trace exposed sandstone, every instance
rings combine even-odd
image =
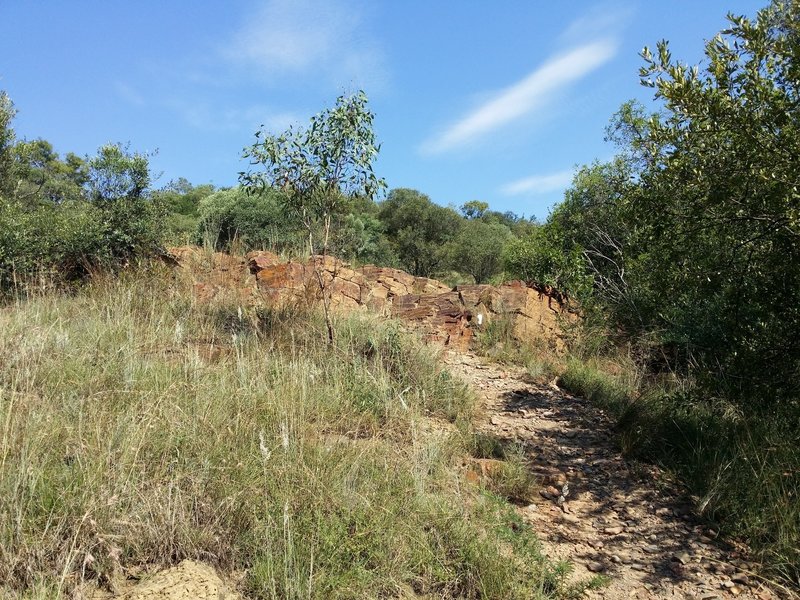
[[[160,572],[140,583],[120,596],[120,600],[240,600],[240,596],[230,589],[217,574],[214,569],[206,564],[186,560],[174,567]]]
[[[279,307],[318,302],[321,298],[320,278],[331,297],[331,306],[337,310],[369,309],[409,322],[422,330],[428,340],[461,350],[469,347],[477,330],[500,318],[511,318],[514,336],[519,339],[543,344],[557,350],[562,347],[562,323],[575,319],[557,296],[516,281],[497,286],[485,285],[468,285],[451,288],[436,280],[413,276],[401,270],[370,265],[357,268],[330,256],[316,256],[304,262],[283,259],[270,252],[252,252],[243,258],[218,253],[208,254],[197,248],[183,247],[171,249],[171,255],[191,275],[197,300],[209,301],[221,295],[231,296],[244,304],[264,303]]]

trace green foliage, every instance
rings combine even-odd
[[[795,29],[800,15],[798,4],[775,2],[752,20],[730,16],[730,28],[706,43],[707,64],[700,69],[673,60],[665,42],[659,42],[655,57],[647,48],[643,53],[645,64],[641,72],[645,84],[653,86],[664,107],[664,115],[648,122],[646,139],[652,155],[652,166],[641,171],[637,200],[632,203],[630,219],[641,230],[631,243],[636,262],[631,285],[643,288],[636,306],[646,327],[664,330],[664,341],[681,360],[699,364],[696,375],[711,391],[748,402],[760,397],[759,406],[797,398],[800,342],[794,333],[800,326],[800,245],[800,212],[800,148],[799,77],[796,63],[800,45]]]
[[[169,242],[175,244],[189,244],[197,241],[197,233],[200,217],[199,212],[200,202],[215,191],[214,186],[210,184],[194,186],[184,178],[180,178],[161,189],[152,193],[153,199],[161,205],[167,214],[166,229],[166,236]]]
[[[290,129],[280,135],[273,135],[261,130],[256,133],[257,142],[245,150],[244,156],[257,168],[240,174],[241,185],[250,193],[263,192],[270,188],[282,190],[283,206],[308,230],[312,253],[316,252],[313,233],[316,223],[323,222],[323,234],[319,249],[324,255],[328,248],[331,221],[346,199],[359,196],[372,199],[386,184],[375,175],[372,165],[380,149],[376,142],[373,130],[374,115],[368,108],[368,99],[363,91],[350,96],[339,96],[335,106],[313,116],[307,129]]]
[[[485,202],[476,200],[472,200],[467,202],[460,207],[460,210],[463,216],[468,219],[481,219],[485,214],[489,207],[489,204]]]
[[[155,253],[160,247],[163,234],[163,214],[159,204],[148,199],[150,177],[147,155],[130,153],[120,145],[107,145],[100,148],[97,155],[87,161],[69,152],[63,160],[46,140],[16,141],[9,123],[15,111],[4,93],[0,98],[0,139],[0,274],[0,290],[5,290],[14,283],[20,284],[36,275],[67,279],[77,277],[98,266],[118,266],[126,264],[135,257]]]
[[[15,133],[11,124],[16,113],[16,110],[13,103],[5,91],[0,91],[0,196],[10,196],[12,189],[12,180],[11,176],[12,156],[11,152],[15,141]]]
[[[669,373],[683,382],[677,391],[661,392],[618,385],[617,381],[571,365],[563,381],[574,390],[618,408],[625,447],[673,468],[702,500],[701,506],[729,532],[746,536],[780,574],[796,579],[798,538],[797,489],[800,380],[800,212],[800,36],[800,3],[775,0],[752,20],[729,15],[730,26],[705,44],[705,62],[694,67],[673,59],[666,41],[643,51],[642,83],[654,89],[660,112],[650,116],[635,101],[623,104],[606,133],[621,149],[615,161],[583,167],[564,198],[537,235],[512,243],[506,253],[508,268],[520,276],[536,278],[574,293],[574,284],[589,279],[583,298],[590,298],[593,324],[601,314],[608,330],[627,341],[640,366],[656,378]]]
[[[92,265],[92,259],[102,252],[104,235],[103,216],[97,208],[83,201],[70,201],[58,206],[43,204],[32,211],[16,203],[0,198],[0,289],[7,287],[17,280],[22,281],[28,276],[34,274],[49,274],[70,277],[83,272]]]
[[[387,234],[392,242],[402,266],[411,273],[418,276],[430,276],[447,265],[450,249],[447,244],[456,237],[464,220],[453,209],[442,207],[432,202],[429,197],[415,190],[407,189],[393,189],[381,205],[380,218],[385,225]]]
[[[82,199],[89,172],[86,161],[74,154],[70,153],[62,161],[49,142],[40,139],[31,142],[23,140],[14,145],[11,151],[13,163],[11,176],[14,181],[14,188],[10,196],[19,202],[34,204],[43,199],[55,203]]]
[[[281,193],[272,189],[267,189],[262,193],[257,195],[249,194],[242,188],[237,187],[216,192],[202,199],[198,208],[198,236],[200,240],[207,240],[214,249],[229,249],[234,240],[243,249],[269,249],[275,251],[292,250],[302,246],[303,233],[299,224],[285,213],[283,206],[285,199]]]
[[[171,213],[197,217],[199,214],[198,210],[201,200],[213,193],[215,189],[213,184],[209,184],[194,186],[187,180],[181,177],[176,181],[171,181],[167,186],[153,193],[153,196],[158,198],[167,210]]]
[[[363,264],[372,263],[384,266],[396,266],[398,260],[390,243],[385,234],[385,227],[376,214],[365,212],[358,213],[350,212],[343,215],[338,216],[331,245],[334,253],[343,259],[356,261]]]
[[[549,222],[544,226],[534,229],[524,238],[515,238],[509,241],[504,250],[503,259],[506,271],[510,277],[551,286],[571,296],[586,300],[591,292],[591,278],[587,275],[582,249],[576,244],[569,244],[560,228],[554,224]]]
[[[312,117],[308,128],[295,130],[291,128],[279,135],[273,135],[260,130],[256,133],[257,142],[245,150],[244,155],[257,169],[240,173],[240,182],[249,193],[263,193],[269,188],[281,190],[284,208],[307,230],[310,254],[326,255],[330,247],[332,228],[336,215],[342,212],[342,205],[356,197],[371,199],[385,187],[385,182],[374,174],[373,165],[380,148],[376,141],[373,130],[374,115],[368,108],[368,98],[362,90],[351,96],[339,96],[333,109],[328,109]],[[321,291],[327,326],[329,343],[333,344],[333,328],[329,313],[330,292],[315,262],[316,278]],[[321,227],[320,235],[315,235],[315,229]]]
[[[119,144],[107,144],[100,147],[96,156],[88,160],[89,168],[87,188],[88,199],[96,203],[103,202],[112,202],[122,199],[136,200],[144,198],[149,191],[151,181],[150,176],[148,155],[141,153],[130,153],[127,148]]]
[[[793,332],[800,328],[799,224],[800,138],[798,134],[798,38],[790,32],[799,15],[797,3],[775,3],[752,20],[730,16],[731,27],[706,44],[707,64],[700,68],[673,61],[665,41],[658,44],[657,52],[644,51],[643,82],[654,87],[663,112],[649,117],[637,103],[624,103],[608,131],[608,138],[623,146],[620,156],[610,163],[585,166],[542,230],[522,242],[512,243],[507,252],[507,268],[519,277],[538,279],[586,299],[588,290],[616,327],[631,336],[644,336],[670,368],[693,373],[709,395],[723,395],[750,403],[756,396],[764,399],[750,408],[797,398],[800,342]]]
[[[469,220],[461,226],[459,231],[450,244],[452,265],[462,271],[472,275],[476,284],[484,283],[492,276],[500,272],[503,264],[502,257],[504,249],[512,237],[510,230],[504,225],[497,223],[488,223],[478,220]]]

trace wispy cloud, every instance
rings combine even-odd
[[[631,20],[635,12],[634,7],[627,3],[613,2],[609,2],[592,7],[583,15],[572,22],[558,37],[561,42],[568,45],[576,45],[588,39],[608,38],[619,35],[624,28]]]
[[[282,131],[290,125],[300,122],[302,118],[294,112],[276,110],[268,106],[262,105],[255,105],[244,107],[221,107],[205,102],[186,102],[178,100],[172,100],[167,103],[169,108],[175,111],[186,123],[199,130],[215,132],[230,132],[243,131],[252,132],[262,125],[273,131]]]
[[[363,23],[363,15],[357,3],[340,0],[269,0],[247,18],[246,23],[234,36],[223,52],[227,59],[254,69],[263,77],[273,80],[286,75],[311,74],[316,75],[323,74],[337,85],[366,85],[384,77],[383,57],[380,48]]]
[[[145,105],[145,100],[142,94],[128,84],[120,81],[113,83],[113,87],[117,95],[124,101],[129,104],[137,107],[141,107]]]
[[[552,58],[520,81],[502,91],[451,126],[439,135],[425,142],[420,149],[425,154],[441,153],[471,143],[480,137],[514,121],[545,105],[556,93],[569,84],[585,76],[611,59],[616,54],[617,44],[611,40],[600,40],[580,46]]]
[[[574,175],[574,170],[565,170],[553,173],[536,175],[511,182],[501,187],[499,192],[509,196],[544,194],[565,189],[571,182]]]

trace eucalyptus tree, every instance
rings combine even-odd
[[[313,116],[307,128],[290,128],[279,134],[273,134],[262,128],[255,133],[256,141],[244,150],[244,157],[250,161],[250,169],[240,173],[240,183],[249,193],[263,193],[269,188],[282,190],[283,208],[305,228],[315,275],[322,297],[329,343],[333,344],[334,336],[330,313],[331,289],[323,274],[324,262],[330,247],[334,218],[353,197],[374,198],[385,186],[385,182],[374,174],[373,164],[380,150],[373,129],[374,115],[369,109],[367,96],[362,90],[354,94],[340,96],[333,107]],[[316,260],[316,255],[322,255],[322,261]]]

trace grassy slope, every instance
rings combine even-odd
[[[165,273],[140,273],[97,280],[71,296],[49,293],[0,309],[0,596],[53,598],[67,595],[86,579],[108,585],[134,567],[173,564],[187,557],[208,561],[226,571],[244,570],[243,591],[253,598],[452,597],[535,598],[562,595],[563,566],[552,568],[540,554],[535,540],[502,498],[464,485],[457,465],[472,441],[469,422],[474,400],[469,391],[439,368],[434,353],[395,325],[362,315],[338,321],[336,349],[322,345],[321,325],[313,314],[257,313],[232,304],[194,305],[188,286]]]

